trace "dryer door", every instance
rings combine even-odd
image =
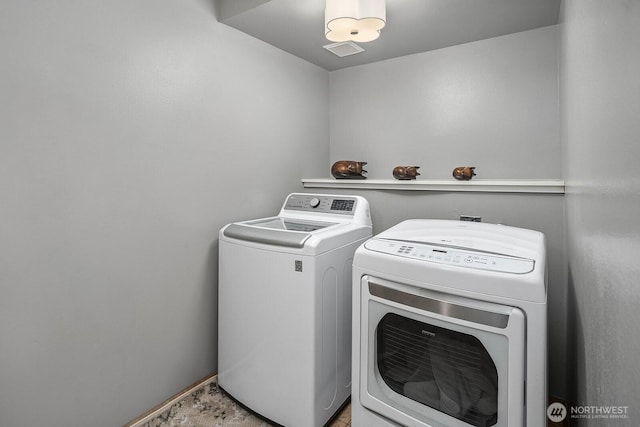
[[[360,360],[360,399],[363,406],[401,424],[414,426],[457,427],[522,426],[524,417],[525,317],[520,309],[435,292],[419,287],[365,276],[361,279]]]

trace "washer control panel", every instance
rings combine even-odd
[[[519,274],[525,274],[533,271],[535,264],[534,260],[476,251],[418,243],[379,239],[372,239],[365,243],[366,248],[373,251],[429,262],[490,271]]]
[[[313,212],[348,215],[353,215],[357,204],[357,199],[349,196],[331,196],[308,194],[292,194],[287,199],[285,203],[284,209],[289,210]]]

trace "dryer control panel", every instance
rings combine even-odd
[[[525,274],[534,270],[534,260],[500,254],[496,254],[459,248],[453,248],[445,246],[422,243],[374,238],[365,243],[365,247],[369,250],[413,259],[468,268],[518,274]]]

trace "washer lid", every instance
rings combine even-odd
[[[231,224],[224,229],[223,234],[227,237],[233,238],[245,241],[255,242],[279,246],[302,248],[307,240],[311,237],[314,231],[321,230],[337,224],[337,223],[313,221],[279,217],[268,218]]]

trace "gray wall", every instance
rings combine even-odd
[[[395,165],[412,164],[421,166],[421,179],[450,179],[454,166],[477,166],[477,179],[561,179],[561,151],[558,112],[558,28],[553,26],[540,29],[332,72],[330,94],[331,162],[342,159],[366,160],[369,178],[392,178],[391,171]],[[549,265],[548,307],[549,317],[550,393],[561,397],[565,396],[565,325],[566,276],[564,246],[564,201],[562,195],[450,193],[361,191],[371,204],[375,232],[379,232],[407,218],[433,218],[458,219],[460,214],[480,215],[485,222],[500,223],[542,231],[547,237]]]
[[[331,144],[330,155],[332,161],[341,159],[366,160],[369,178],[392,178],[391,170],[397,165],[413,164],[421,166],[422,179],[449,179],[455,166],[476,166],[477,179],[561,178],[561,167],[558,114],[557,28],[553,26],[539,29],[336,71],[331,73],[330,127]]]
[[[562,138],[565,151],[564,162],[567,187],[567,239],[569,274],[569,328],[571,399],[577,405],[602,406],[629,406],[629,420],[590,420],[584,425],[637,426],[640,420],[640,366],[638,359],[640,344],[638,329],[640,322],[640,264],[637,259],[640,249],[640,226],[637,221],[640,210],[640,173],[637,166],[640,155],[640,13],[640,1],[622,1],[564,0],[562,9],[561,40]]]
[[[323,174],[328,160],[328,72],[218,23],[210,2],[202,0],[21,1],[7,0],[0,2],[0,370],[0,426],[119,426],[216,369],[217,230],[228,221],[266,216],[275,213],[288,192],[300,189],[299,178]]]

